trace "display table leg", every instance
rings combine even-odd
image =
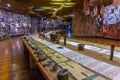
[[[112,62],[114,55],[114,51],[115,45],[111,45],[111,48],[110,59]]]
[[[64,36],[64,45],[66,45],[66,36]]]

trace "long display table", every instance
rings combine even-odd
[[[37,66],[38,67],[40,71],[43,75],[45,79],[46,80],[57,80],[57,75],[58,71],[62,69],[59,65],[57,71],[52,71],[52,68],[55,63],[51,58],[47,57],[47,59],[43,61],[38,61],[38,59],[37,54],[33,53],[36,51],[32,50],[32,49],[27,43],[27,41],[23,40],[24,43],[26,48],[28,49],[29,53],[29,57],[30,61],[29,59],[30,63],[30,68],[33,68],[33,66]],[[48,66],[50,67],[44,66],[44,63],[47,61],[51,61],[52,63],[52,65]],[[71,74],[69,77],[69,80],[74,80],[75,79]]]
[[[119,80],[120,78],[120,68],[116,66],[103,62],[95,59],[88,56],[86,56],[82,54],[69,49],[65,47],[63,47],[63,49],[56,48],[60,46],[60,45],[49,42],[45,40],[41,39],[36,35],[33,36],[32,36],[34,40],[35,40],[41,43],[46,46],[47,46],[52,49],[59,53],[60,54],[79,64],[93,71],[105,76],[105,77],[109,77],[107,78],[114,80]],[[103,80],[102,78],[101,80]]]
[[[60,45],[55,44],[57,46],[54,46],[54,44],[49,42],[48,42],[44,40],[40,40],[43,42],[40,42],[38,38],[37,41],[34,35],[33,39],[35,39],[30,41],[40,49],[41,49],[45,51],[45,53],[48,58],[49,59],[55,63],[57,63],[58,64],[60,68],[58,69],[68,69],[70,73],[69,75],[71,76],[70,79],[75,80],[104,80],[108,79],[110,79],[106,77],[106,79],[105,78],[104,76],[104,79],[102,75],[102,77],[98,74],[97,74],[94,72],[88,69],[87,69],[79,64],[80,63],[76,63],[76,62],[68,57],[72,56],[71,57],[73,56],[73,58],[74,59],[75,59],[74,56],[75,56],[82,57],[80,58],[85,57],[86,57],[86,62],[87,60],[88,62],[89,58],[88,56],[80,55],[82,56],[78,55],[75,55],[78,53],[74,53],[74,55],[73,54],[72,51],[73,50],[70,50],[64,47],[65,50],[61,49],[59,49]],[[54,77],[55,79],[57,75],[57,71],[56,73],[51,73],[51,70],[50,70],[52,66],[50,67],[45,67],[48,68],[51,74],[52,75],[54,74],[55,75]],[[41,63],[42,66],[44,64],[44,60],[42,63],[40,62],[37,63],[39,64],[38,67]],[[50,75],[45,75],[47,74],[43,71],[45,73],[42,73],[46,76],[44,77],[48,77],[51,75],[49,74]],[[64,55],[67,54],[65,55],[69,54],[71,56],[66,56]],[[84,60],[82,60],[84,64],[85,60]],[[46,79],[49,80],[53,80],[51,79]],[[39,69],[43,69],[45,68],[41,68]],[[64,53],[64,54],[62,54],[60,53]],[[33,54],[35,55],[34,52]],[[46,73],[48,74],[48,72]],[[45,70],[46,72],[46,69]]]

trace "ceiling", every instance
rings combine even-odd
[[[26,14],[41,16],[51,17],[55,15],[60,16],[68,15],[72,14],[73,9],[76,8],[81,9],[82,11],[83,7],[83,1],[85,0],[0,0],[0,8],[10,11],[19,13]],[[108,4],[112,3],[112,0],[87,0],[89,1],[93,4],[100,4],[100,2],[105,3],[103,4]]]

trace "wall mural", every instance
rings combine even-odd
[[[18,35],[22,35],[31,33],[35,31],[35,27],[38,27],[39,26],[38,21],[39,19],[35,17],[32,17],[28,15],[24,15],[16,13],[9,12],[4,10],[0,9],[0,36],[5,35],[9,35],[13,36]]]
[[[117,3],[120,3],[120,1],[118,0],[114,0],[113,3],[113,4],[105,6],[103,4],[97,5],[88,5],[88,0],[84,0],[84,4],[83,11],[79,9],[76,9],[72,12],[74,13],[73,22],[73,30],[72,28],[73,34],[72,32],[73,36],[100,36],[112,38],[116,39],[120,39],[120,34],[119,36],[120,32],[120,4]]]
[[[107,6],[105,8],[104,15],[103,24],[102,28],[103,36],[105,36],[113,38],[120,39],[120,35],[119,37],[120,31],[120,5],[118,6],[112,5]]]
[[[60,18],[56,19],[51,19],[53,18],[49,19],[51,18],[45,18],[41,17],[40,20],[40,25],[39,30],[40,32],[44,31],[57,30],[65,30],[64,26],[68,25],[68,21],[65,21]]]

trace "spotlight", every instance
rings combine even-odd
[[[9,4],[6,5],[9,7],[11,7],[11,5]]]
[[[56,8],[53,9],[56,11],[58,11],[58,9]]]

